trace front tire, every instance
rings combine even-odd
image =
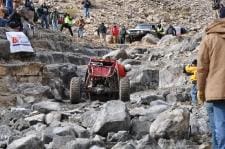
[[[73,77],[71,80],[70,85],[70,102],[73,104],[79,103],[81,98],[81,79],[77,77]]]
[[[130,82],[128,78],[129,77],[125,77],[121,79],[120,79],[119,94],[119,99],[122,101],[129,101],[130,99]]]

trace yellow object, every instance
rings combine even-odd
[[[191,81],[197,81],[197,66],[187,65],[185,68],[186,72],[192,74],[190,78]]]
[[[200,91],[198,91],[197,96],[198,100],[198,104],[201,105],[205,102],[205,96],[204,92]]]
[[[64,21],[65,23],[70,25],[71,27],[73,24],[73,19],[70,18],[70,16],[66,16]]]

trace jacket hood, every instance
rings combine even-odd
[[[219,19],[214,21],[214,23],[213,23],[206,28],[206,34],[219,34],[225,38],[225,18],[223,19]]]

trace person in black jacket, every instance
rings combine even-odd
[[[22,31],[23,30],[23,26],[21,18],[21,16],[15,9],[12,14],[8,17],[8,26],[14,29],[17,28],[19,28],[19,31]]]
[[[100,39],[101,43],[106,43],[106,37],[107,29],[105,25],[103,24],[105,23],[101,23],[99,26],[97,31],[99,36],[100,36]]]
[[[170,25],[167,30],[166,33],[167,35],[170,34],[174,36],[176,36],[176,29],[171,25]]]
[[[41,19],[41,23],[43,28],[47,28],[48,30],[49,26],[48,17],[49,12],[48,7],[45,2],[44,4],[43,2],[43,6],[42,4],[40,10],[39,8],[39,12]]]
[[[84,15],[86,18],[90,18],[90,12],[91,2],[89,0],[86,0],[82,1],[82,2],[84,9]]]

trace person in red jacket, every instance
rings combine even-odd
[[[111,27],[111,32],[113,39],[113,43],[118,43],[118,39],[120,31],[118,26],[117,26],[115,22],[112,28]]]

